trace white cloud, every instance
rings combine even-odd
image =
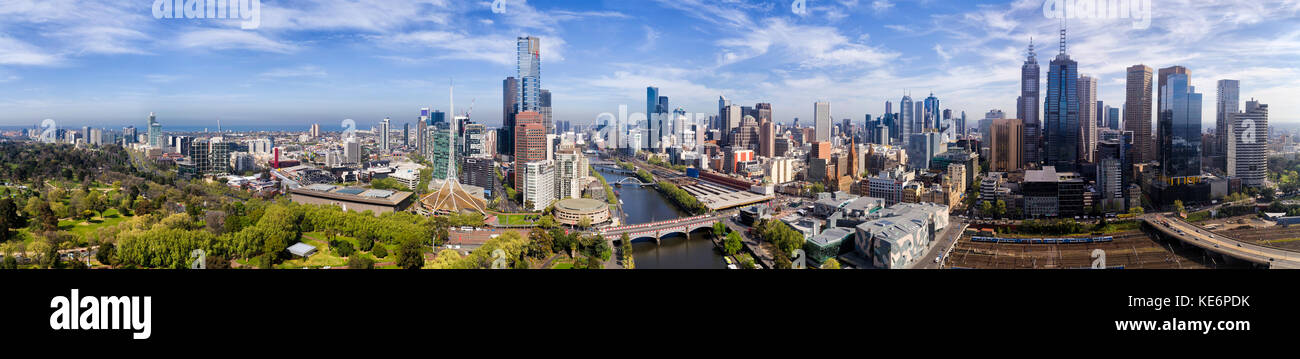
[[[258,76],[266,78],[323,78],[329,75],[327,73],[324,69],[314,65],[305,65],[296,67],[273,69],[262,73]]]
[[[224,30],[218,29],[205,29],[182,33],[176,40],[175,45],[190,49],[213,50],[221,50],[244,49],[257,51],[288,54],[301,50],[296,45],[279,42],[266,37],[257,32],[229,29]]]
[[[5,36],[0,35],[0,65],[32,65],[43,66],[56,65],[61,63],[61,59],[57,56],[46,53],[40,49],[25,42]]]

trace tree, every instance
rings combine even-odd
[[[96,260],[104,265],[110,265],[114,264],[113,259],[115,252],[115,248],[114,244],[110,243],[106,243],[99,246],[96,253]]]
[[[829,258],[821,265],[820,269],[841,269],[841,266],[837,259],[833,258]]]
[[[742,239],[738,232],[730,232],[726,237],[724,241],[724,249],[728,255],[734,255],[740,251],[743,247]]]
[[[757,267],[753,257],[748,254],[737,254],[737,260],[741,269],[756,269]]]
[[[1006,214],[1007,208],[1006,202],[1002,200],[998,200],[995,202],[994,209],[995,214],[999,219]]]
[[[1184,213],[1186,212],[1186,208],[1181,200],[1175,200],[1173,205],[1175,213],[1180,213],[1178,214]]]
[[[371,252],[372,255],[377,258],[384,258],[388,256],[387,248],[383,245],[375,245]]]
[[[1136,206],[1131,208],[1130,207],[1129,214],[1136,216],[1140,216],[1144,214],[1144,208],[1140,206]]]
[[[52,231],[58,229],[58,220],[51,208],[48,202],[41,201],[38,205],[36,218],[39,218],[40,229],[43,231]]]
[[[991,202],[987,200],[985,200],[980,203],[980,213],[985,216],[989,216],[992,215],[992,210],[993,210]]]
[[[354,256],[349,258],[348,263],[348,269],[374,269],[374,261],[369,258],[362,256]]]
[[[400,268],[405,269],[418,269],[423,268],[424,264],[423,249],[417,240],[407,240],[402,242],[397,251],[396,265]]]
[[[0,243],[9,239],[9,229],[22,227],[20,224],[21,218],[17,216],[17,209],[12,200],[13,199],[7,198],[0,199]]]
[[[586,229],[590,227],[591,227],[591,218],[588,216],[583,216],[579,221],[577,225],[579,227],[577,228]]]
[[[344,241],[340,240],[334,240],[329,243],[329,245],[333,250],[335,255],[342,257],[349,257],[353,255],[356,251],[351,242]]]
[[[714,236],[718,238],[722,238],[726,233],[727,228],[723,222],[719,221],[714,223],[712,227]]]

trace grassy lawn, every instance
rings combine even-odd
[[[1207,211],[1203,211],[1191,213],[1187,215],[1186,221],[1190,223],[1196,223],[1212,219],[1208,210]]]
[[[562,262],[558,263],[554,263],[551,269],[573,269],[573,263],[569,262]]]
[[[99,228],[116,225],[127,219],[128,217],[120,215],[116,209],[109,209],[104,212],[102,216],[93,218],[89,221],[71,220],[60,220],[59,224],[59,228],[70,232],[83,238],[88,234],[93,232]]]
[[[522,226],[533,225],[540,217],[540,215],[526,215],[516,214],[514,215],[502,215],[498,217],[498,220],[501,225],[510,226]]]

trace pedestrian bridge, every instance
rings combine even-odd
[[[639,179],[635,177],[626,177],[614,183],[614,184],[619,186],[624,185],[651,186],[655,184],[649,183],[643,182]]]
[[[600,231],[600,235],[611,241],[620,241],[623,234],[627,234],[632,242],[645,239],[654,240],[657,244],[662,238],[674,235],[680,235],[687,236],[692,232],[699,230],[712,228],[713,224],[725,219],[727,215],[703,215],[694,217],[680,218],[658,222],[607,228]]]

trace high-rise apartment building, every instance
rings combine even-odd
[[[1227,162],[1228,177],[1241,179],[1242,186],[1258,188],[1264,186],[1267,177],[1268,113],[1268,105],[1259,103],[1253,99],[1246,102],[1245,111],[1229,114],[1228,118],[1231,128],[1228,137]]]
[[[1216,144],[1217,148],[1216,153],[1222,155],[1228,151],[1229,138],[1235,130],[1232,126],[1230,117],[1239,112],[1240,108],[1239,90],[1240,84],[1238,80],[1224,79],[1217,82],[1216,123],[1215,131],[1217,142]],[[1232,171],[1231,165],[1226,170]]]
[[[148,118],[148,145],[152,148],[160,148],[165,147],[163,142],[162,133],[162,126],[157,120],[155,115],[152,111]]]
[[[379,148],[380,148],[381,152],[387,153],[390,149],[390,132],[391,120],[388,118],[386,118],[380,122],[378,130],[379,131],[377,139]]]

